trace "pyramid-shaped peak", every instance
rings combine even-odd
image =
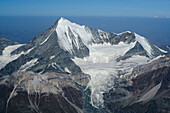
[[[67,19],[66,19],[63,17],[62,17],[57,21],[60,22],[69,22],[72,23]]]
[[[57,21],[57,27],[62,27],[62,31],[63,29],[63,27],[68,27],[69,25],[69,28],[75,29],[79,29],[79,30],[83,28],[81,27],[85,28],[84,27],[76,23],[69,21],[69,20],[62,17]]]
[[[60,20],[67,20],[63,17],[60,17],[59,21]]]
[[[63,17],[59,17],[61,18],[57,20],[59,21],[55,22],[57,23],[57,27],[62,27],[60,26],[64,27],[69,26],[69,28],[77,29],[81,30],[82,29],[87,28],[89,27],[85,25],[81,25],[71,21]]]
[[[59,24],[63,24],[64,22],[64,24],[68,23],[72,23],[71,22],[63,17],[61,17],[53,24],[58,26]]]
[[[75,23],[73,23],[70,21],[62,17],[57,21],[58,26],[66,26],[74,24]]]

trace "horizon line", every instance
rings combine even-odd
[[[55,15],[57,16],[53,15],[0,15],[0,17],[119,17],[134,18],[161,18],[170,19],[170,17],[166,17],[162,16],[163,17],[159,16],[108,16],[104,15],[104,16],[99,15],[97,16],[98,15],[94,16],[90,15],[90,16],[85,15],[83,16],[84,15],[78,16],[74,15],[76,16],[72,15],[74,16],[64,15]]]

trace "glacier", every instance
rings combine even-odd
[[[117,59],[120,56],[124,54],[135,45],[136,42],[130,44],[126,44],[126,43],[121,42],[117,45],[112,45],[108,43],[100,44],[94,44],[89,46],[90,50],[90,56],[88,56],[82,59],[83,58],[76,58],[72,59],[82,70],[85,73],[89,74],[91,77],[91,79],[88,85],[88,86],[91,90],[91,104],[96,107],[103,106],[103,94],[113,88],[114,88],[114,80],[117,78],[126,76],[124,74],[129,74],[132,72],[133,68],[137,66],[137,65],[141,65],[146,63],[150,59],[144,56],[134,56],[124,61],[117,62],[116,58]],[[121,75],[117,75],[120,71],[124,73]]]
[[[45,68],[51,67],[55,70],[59,69],[62,73],[66,73],[70,76],[73,70],[69,66],[64,64],[66,67],[62,67],[60,62],[57,63],[58,59],[62,56],[58,57],[60,53],[68,52],[68,57],[79,67],[80,67],[83,73],[90,75],[90,80],[86,88],[91,88],[91,103],[94,107],[98,108],[99,107],[103,107],[104,102],[103,97],[103,93],[107,92],[115,87],[115,80],[118,78],[126,78],[126,75],[131,74],[134,68],[144,64],[146,64],[153,60],[153,58],[161,56],[154,56],[154,49],[150,42],[145,38],[135,33],[128,31],[117,34],[115,33],[108,33],[98,29],[94,30],[84,25],[80,25],[73,23],[66,19],[62,18],[57,21],[57,24],[50,28],[41,36],[34,40],[33,44],[26,46],[27,50],[18,54],[11,56],[10,53],[23,45],[22,44],[18,45],[10,46],[6,47],[4,51],[2,56],[0,56],[0,69],[4,67],[8,63],[18,58],[22,54],[26,55],[33,51],[37,58],[28,57],[26,58],[30,60],[21,65],[18,71],[19,72],[25,71],[30,68],[41,62],[40,58],[41,56],[45,59],[44,61],[48,59],[48,62],[42,63]],[[33,77],[30,73],[31,79],[28,84],[28,93],[33,94],[31,93],[36,92],[41,88],[42,92],[55,93],[59,91],[53,87],[58,85],[54,83],[51,87],[45,84],[48,81],[46,75],[41,74],[44,70],[43,68],[42,71],[38,73],[39,74]],[[148,56],[136,54],[131,55],[131,57],[124,60],[117,61],[117,59],[124,55],[136,47],[137,43],[139,43]],[[51,52],[52,48],[51,44],[54,48],[56,44],[57,45],[55,49],[60,49],[56,52],[55,50]],[[76,56],[75,53],[80,54],[81,51],[84,56],[80,57]],[[43,56],[46,51],[51,51],[49,56],[45,54],[45,57]],[[158,50],[165,53],[165,51],[155,46],[154,47]],[[35,52],[40,52],[41,49],[41,53],[38,57]],[[83,52],[84,48],[86,48],[90,51]],[[29,79],[24,76],[24,80]],[[34,87],[39,87],[38,89]],[[129,37],[131,36],[132,40]]]

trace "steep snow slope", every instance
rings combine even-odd
[[[108,33],[104,32],[101,30],[95,29],[97,30],[92,30],[92,29],[84,25],[82,25],[82,26],[75,23],[70,22],[70,21],[63,18],[61,18],[58,22],[56,27],[57,37],[58,35],[58,40],[60,47],[66,51],[67,51],[72,54],[75,51],[74,48],[77,48],[78,50],[82,48],[82,45],[85,45],[87,47],[93,43],[102,42],[103,42],[104,39],[108,39],[109,38]]]
[[[79,36],[82,39],[83,43],[87,45],[89,41],[91,41],[93,37],[92,34],[85,29],[85,26],[81,26],[77,24],[73,23],[72,23],[69,21],[63,18],[61,18],[58,22],[58,24],[56,28],[56,31],[58,35],[58,39],[60,47],[64,49],[65,50],[69,51],[69,52],[73,49],[73,44],[77,47],[78,48],[80,48],[79,40]],[[69,33],[71,32],[73,33],[72,36],[73,34],[72,38]],[[72,45],[72,40],[73,42],[73,43]]]
[[[14,60],[18,58],[21,54],[19,54],[11,56],[11,54],[10,53],[21,46],[23,46],[23,44],[17,44],[19,45],[14,45],[6,47],[3,51],[2,55],[0,55],[0,69],[4,67],[5,65]]]
[[[9,64],[10,65],[2,70],[0,70],[0,75],[4,76],[10,73],[11,74],[15,72],[24,71],[33,71],[31,72],[42,74],[42,73],[51,72],[67,73],[77,75],[83,71],[86,74],[88,74],[92,77],[87,87],[90,87],[92,92],[91,97],[91,103],[96,107],[103,106],[103,93],[108,91],[115,86],[114,82],[116,78],[123,77],[128,74],[132,72],[133,68],[142,64],[148,63],[147,61],[154,58],[161,54],[161,51],[143,37],[135,33],[132,33],[128,31],[118,34],[112,33],[108,33],[98,29],[94,30],[84,25],[83,26],[73,23],[68,20],[61,18],[51,27],[42,33],[43,34],[38,35],[31,41],[27,44],[17,49],[17,47],[7,53],[8,48],[4,50],[4,54],[10,59],[7,63],[15,59],[17,60]],[[132,50],[126,60],[122,60],[118,61],[117,59],[122,56],[129,52],[131,50]],[[13,57],[8,54],[15,50],[16,55],[27,54],[27,55],[18,56],[13,59],[10,58]],[[148,55],[141,55],[140,52],[143,52]],[[2,62],[4,57],[0,59]],[[139,53],[136,54],[136,49]],[[155,55],[158,50],[159,53]],[[9,71],[8,67],[12,69]],[[7,64],[3,64],[4,67]]]
[[[149,57],[152,57],[152,49],[150,45],[147,40],[143,37],[135,33],[136,40],[138,41],[147,52]]]
[[[89,45],[91,45],[95,43],[99,44],[100,43],[104,44],[103,43],[107,42],[111,43],[110,41],[115,38],[116,39],[115,41],[119,43],[122,41],[127,43],[135,42],[135,41],[137,42],[143,47],[147,54],[150,58],[154,57],[154,49],[158,49],[157,51],[163,52],[159,49],[161,48],[153,48],[150,42],[145,38],[135,33],[132,33],[129,31],[117,34],[113,33],[108,33],[98,29],[94,30],[84,25],[82,25],[82,26],[75,23],[73,23],[66,19],[62,18],[58,20],[58,21],[55,29],[58,37],[58,42],[61,48],[68,52],[72,54],[75,52],[75,48],[79,49],[83,47],[81,46],[84,45],[89,48]],[[129,36],[126,36],[126,34],[131,34],[129,35],[134,36],[135,39],[132,38],[132,41],[129,40]],[[47,37],[44,41],[49,38]],[[113,43],[112,43],[113,45],[115,44]],[[129,51],[131,49],[130,47]],[[129,41],[131,42],[128,42]]]

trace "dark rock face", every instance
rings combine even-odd
[[[11,113],[62,113],[82,113],[83,111],[84,102],[83,95],[83,89],[84,91],[83,85],[79,84],[70,76],[66,74],[56,73],[55,72],[42,75],[40,76],[33,73],[23,72],[21,73],[16,73],[13,75],[0,81],[0,92],[4,92],[0,94],[0,113],[6,113],[4,112]],[[41,76],[43,76],[47,79],[42,79],[42,80],[35,77],[40,77],[41,79]]]
[[[147,40],[146,40],[149,44],[152,50],[151,49],[151,53],[150,56],[147,52],[139,42],[136,42],[135,46],[127,52],[126,53],[125,55],[120,57],[120,58],[117,59],[118,61],[123,60],[125,60],[133,56],[134,55],[136,55],[145,56],[149,58],[153,58],[158,56],[161,55],[165,54],[167,53],[163,53],[157,48],[159,47],[157,47]],[[127,42],[130,43],[128,42],[132,42],[134,41],[134,38],[135,36],[133,32],[128,39],[132,40]]]
[[[169,56],[164,57],[145,65],[139,66],[134,69],[132,73],[124,78],[116,78],[113,82],[115,83],[113,88],[110,91],[103,94],[104,106],[97,108],[91,104],[91,92],[87,85],[90,79],[89,75],[85,74],[81,71],[80,67],[75,64],[72,59],[76,57],[80,58],[89,57],[90,51],[87,45],[108,43],[112,45],[118,45],[121,41],[128,45],[128,44],[135,43],[135,45],[117,60],[125,60],[135,55],[145,56],[151,58],[141,43],[136,40],[135,33],[125,32],[121,34],[109,33],[96,29],[92,29],[86,26],[82,26],[86,32],[90,34],[92,37],[86,44],[81,36],[81,33],[75,32],[77,30],[70,27],[72,26],[64,26],[68,29],[60,36],[56,29],[61,19],[52,26],[41,34],[38,35],[28,43],[11,52],[11,55],[21,54],[17,59],[10,62],[3,68],[0,71],[0,93],[0,104],[0,113],[50,113],[115,113],[136,113],[170,112],[170,88],[169,90],[170,82],[170,60]],[[161,82],[161,86],[153,97],[147,101],[139,101],[141,98]],[[0,37],[0,56],[5,47],[17,44],[17,43],[9,41]],[[62,36],[69,40],[69,44],[72,45],[71,51],[65,50],[59,42]],[[152,58],[163,54],[158,48],[148,41],[148,42],[152,49]],[[118,74],[122,75],[126,74],[120,70]]]
[[[72,74],[76,74],[80,72],[81,72],[81,70],[71,59],[75,57],[82,58],[89,56],[90,51],[89,50],[88,45],[94,44],[98,44],[109,43],[113,45],[116,45],[120,43],[120,42],[124,42],[126,44],[135,43],[136,37],[135,33],[127,32],[126,32],[119,34],[105,32],[97,29],[92,29],[86,26],[82,26],[76,25],[79,26],[79,27],[75,28],[75,24],[68,21],[68,20],[61,18],[52,26],[41,34],[37,35],[36,37],[27,44],[22,46],[15,50],[11,52],[11,55],[17,55],[15,54],[25,53],[20,56],[20,57],[13,61],[9,63],[3,68],[0,71],[0,76],[9,75],[10,75],[15,72],[20,71],[22,66],[37,59],[37,60],[33,65],[28,68],[24,70],[31,71],[32,71],[36,73],[42,73],[49,72],[53,71],[62,73],[66,73],[65,68],[69,68],[68,69]],[[137,42],[136,43],[137,44],[124,55],[117,59],[118,61],[123,60],[124,60],[133,56],[134,55],[138,55],[150,57],[147,52],[142,46],[141,43]],[[152,57],[155,57],[161,55],[162,53],[158,48],[148,41],[148,44],[151,46],[153,55]],[[2,49],[8,45],[13,44],[5,39],[4,38],[3,41],[0,40],[1,43],[7,42],[3,45]],[[87,33],[87,37],[82,35],[84,32]],[[64,47],[70,45],[72,45],[68,48],[62,48]],[[77,31],[77,30],[80,26],[80,31]],[[68,45],[62,44],[66,43],[67,41]],[[60,32],[64,33],[61,36]],[[61,40],[65,42],[61,43]],[[64,50],[66,49],[70,49],[68,50]],[[60,28],[59,30],[57,29]],[[66,31],[61,31],[64,30]]]
[[[136,78],[132,79],[132,85],[125,85],[129,81],[123,83],[124,85],[114,89],[109,92],[104,94],[105,103],[106,109],[109,109],[109,112],[122,113],[156,113],[168,113],[170,110],[170,87],[169,89],[170,83],[170,67],[169,63],[170,61],[170,57],[167,56],[149,64],[142,66],[148,69],[148,65],[151,67],[147,70],[146,71],[143,67],[139,68],[140,72],[137,73],[139,74]],[[150,92],[149,94],[148,92],[150,91],[156,86],[161,83],[161,86],[152,98],[147,100],[148,101],[139,101],[142,97],[148,93],[149,95],[147,96],[151,96]],[[129,76],[132,76],[134,72],[136,75],[135,71]]]
[[[82,93],[78,90],[74,89],[76,88],[71,87],[67,86],[69,87],[65,87],[64,86],[63,91],[65,95],[65,97],[68,97],[66,98],[77,106],[82,109],[83,105],[83,99],[82,98],[78,98],[78,97],[82,97]]]
[[[48,71],[50,67],[48,67],[49,64],[54,63],[58,64],[61,68],[59,68],[56,66],[57,67],[52,69],[54,70],[52,71],[63,72],[64,68],[67,67],[68,67],[69,70],[72,71],[73,74],[79,72],[81,72],[81,69],[77,66],[76,65],[71,59],[71,55],[67,52],[61,49],[57,43],[58,43],[56,38],[57,36],[56,32],[53,32],[50,37],[48,41],[48,44],[47,42],[42,45],[44,46],[39,45],[35,46],[36,45],[32,46],[32,44],[31,47],[34,49],[27,54],[26,55],[22,55],[17,59],[11,62],[4,67],[0,72],[1,73],[0,75],[9,75],[19,70],[19,68],[27,62],[31,61],[33,59],[38,58],[38,60],[36,60],[40,63],[38,63],[31,68],[27,70],[30,71],[30,70],[37,73],[41,72],[43,73]],[[30,44],[28,44],[24,46],[23,46],[18,49],[15,51],[14,52],[18,51],[22,51],[23,48],[29,48]],[[52,59],[50,59],[51,56],[56,56]],[[27,49],[26,50],[24,49],[24,51],[27,51]]]
[[[5,108],[7,100],[10,94],[10,92],[12,92],[13,87],[11,87],[4,85],[0,85],[0,92],[1,90],[0,97],[0,113],[5,113],[6,107]],[[3,92],[3,93],[2,94],[2,92]]]
[[[37,94],[29,95],[28,96],[27,92],[16,92],[18,93],[17,96],[16,96],[10,100],[7,111],[7,113],[35,113],[39,112],[46,113],[76,113],[80,112],[78,111],[71,105],[70,104],[65,98],[60,95],[50,94],[42,94],[37,96]],[[6,112],[6,109],[2,109],[2,113]],[[74,96],[74,94],[73,93],[69,94]],[[76,97],[79,97],[77,94]],[[6,107],[2,106],[0,107],[4,107],[4,108]],[[31,106],[30,104],[31,102]]]
[[[42,72],[41,73],[47,72],[52,70],[58,72],[64,72],[65,74],[64,68],[68,67],[67,68],[73,73],[71,74],[75,74],[82,71],[81,70],[71,59],[72,58],[75,56],[81,58],[82,58],[89,55],[89,49],[85,46],[80,38],[79,39],[80,48],[76,48],[73,44],[73,54],[71,54],[67,51],[64,51],[59,45],[58,40],[58,36],[56,30],[55,32],[55,27],[56,29],[58,23],[56,22],[53,26],[48,29],[41,34],[36,36],[36,37],[27,44],[20,47],[12,52],[11,51],[11,55],[20,54],[18,53],[30,51],[28,54],[21,55],[19,58],[14,61],[11,62],[5,67],[1,70],[0,71],[0,76],[7,75],[9,75],[19,70],[21,66],[32,60],[37,58],[38,59],[37,61],[38,63],[32,67],[26,70],[28,71],[32,71],[36,73]],[[74,36],[71,30],[69,28],[69,37],[71,37],[74,39]],[[53,63],[56,63],[55,66],[49,66]],[[51,59],[52,56],[54,56],[55,57]],[[74,40],[72,40],[72,44],[73,42]]]
[[[124,42],[128,44],[135,41],[135,37],[134,33],[124,32],[126,33],[123,33],[114,37],[111,37],[110,40],[111,44],[118,44],[120,42]]]
[[[119,61],[121,60],[125,60],[133,56],[133,55],[137,55],[149,57],[147,54],[147,53],[138,41],[135,46],[131,49],[123,56],[117,59]]]
[[[156,94],[153,99],[145,103],[135,103],[130,106],[128,106],[124,108],[125,110],[134,111],[138,113],[149,112],[156,112],[161,113],[163,112],[168,113],[170,110],[169,105],[170,107],[170,87],[169,89],[170,81],[170,69],[169,67],[165,67],[148,73],[146,73],[145,78],[147,81],[148,82],[144,83],[145,80],[141,81],[141,79],[145,79],[142,77],[142,78],[140,77],[136,79],[135,78],[134,85],[136,86],[137,90],[138,90],[142,91],[140,93],[146,90],[145,88],[150,85],[156,85],[162,82],[162,84],[160,88]],[[140,81],[139,82],[136,84],[136,81]],[[151,82],[150,79],[153,78],[153,79]],[[141,84],[142,81],[143,83]],[[147,74],[147,78],[146,76]],[[137,93],[136,91],[135,93]]]

